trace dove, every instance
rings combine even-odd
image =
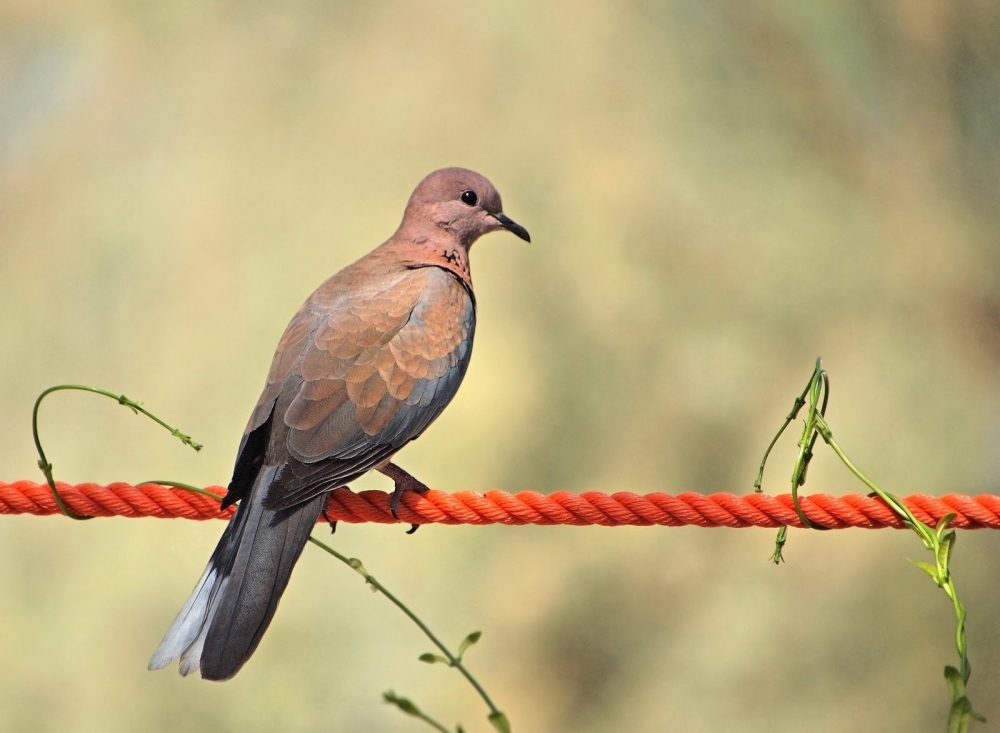
[[[394,480],[390,504],[394,516],[403,491],[427,491],[427,487],[391,461],[397,452],[422,434],[455,396],[469,365],[476,323],[476,304],[469,263],[469,249],[484,234],[503,229],[530,243],[528,231],[504,214],[499,193],[486,178],[465,168],[444,168],[422,179],[407,203],[401,224],[387,241],[322,283],[294,316],[277,345],[264,388],[244,432],[223,507],[239,503],[201,577],[152,657],[148,669],[162,669],[178,658],[182,676],[198,671],[204,680],[232,679],[254,652],[273,617],[293,569],[332,492],[374,469]]]

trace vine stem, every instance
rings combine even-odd
[[[806,520],[800,506],[797,489],[804,484],[806,472],[817,438],[821,437],[850,471],[891,509],[901,517],[905,525],[918,535],[926,548],[934,554],[934,564],[910,560],[925,572],[945,593],[952,602],[956,617],[955,642],[961,669],[949,665],[945,667],[945,677],[952,694],[952,703],[948,719],[948,733],[965,733],[972,721],[985,722],[985,718],[974,710],[964,690],[971,674],[971,666],[968,659],[965,629],[966,611],[959,598],[949,567],[951,552],[957,537],[955,530],[948,530],[948,526],[955,517],[954,513],[945,514],[934,529],[920,521],[899,498],[880,489],[849,458],[834,438],[825,417],[829,394],[829,378],[822,366],[821,359],[817,359],[812,377],[776,436],[775,441],[806,403],[804,398],[808,395],[808,408],[802,435],[798,444],[800,449],[792,474],[792,499],[795,510],[807,527],[821,528]],[[783,527],[776,541],[776,548],[772,558],[777,563],[780,559],[786,536]],[[755,487],[759,487],[765,462],[774,444],[774,439],[765,453]]]
[[[93,518],[78,515],[68,507],[57,490],[53,472],[53,466],[47,459],[41,444],[38,426],[38,415],[40,406],[45,397],[54,392],[69,390],[87,392],[107,397],[130,409],[137,414],[143,414],[167,430],[175,437],[198,452],[203,446],[142,407],[140,403],[129,398],[123,394],[116,394],[106,390],[84,385],[65,384],[50,387],[43,391],[35,401],[32,413],[32,435],[39,458],[38,465],[42,472],[57,504],[64,515],[75,520],[85,520]]]
[[[830,428],[822,418],[818,417],[816,425],[818,430],[825,441],[854,475],[904,518],[906,524],[919,535],[928,549],[935,553],[936,559],[941,541],[938,535],[947,525],[948,516],[942,519],[938,533],[916,518],[906,505],[895,496],[882,490],[866,477],[847,456],[833,437]],[[938,563],[938,574],[931,576],[952,602],[958,622],[956,634],[956,647],[959,654],[963,681],[967,684],[972,668],[968,662],[964,627],[966,612],[963,605],[958,598],[947,564]]]
[[[418,626],[431,641],[445,656],[450,666],[457,668],[480,695],[491,711],[491,716],[498,716],[503,715],[480,684],[468,670],[457,656],[453,655],[420,618],[365,569],[361,561],[356,558],[349,558],[312,536],[308,540],[350,567],[361,575],[365,581],[384,595]]]

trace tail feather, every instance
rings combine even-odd
[[[324,493],[301,505],[281,510],[260,509],[257,523],[252,517],[236,554],[231,576],[232,584],[224,593],[220,593],[211,613],[217,613],[217,621],[210,620],[201,659],[201,673],[205,679],[222,680],[233,676],[254,652],[271,620],[294,567],[326,501]]]
[[[180,674],[199,670],[204,679],[223,680],[231,678],[253,654],[273,616],[294,566],[325,503],[325,493],[299,505],[281,510],[264,509],[264,499],[278,469],[272,466],[261,470],[249,495],[242,501],[219,543],[202,577],[151,659],[149,669],[161,669],[180,656]]]
[[[149,662],[148,669],[152,671],[164,668],[181,655],[192,643],[200,631],[207,613],[209,598],[214,587],[216,571],[210,563],[196,585],[193,592],[176,618]]]

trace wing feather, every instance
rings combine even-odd
[[[475,327],[475,306],[465,287],[451,274],[434,266],[391,273],[360,287],[356,282],[336,293],[326,284],[302,308],[287,329],[275,355],[264,391],[247,427],[248,436],[275,410],[269,451],[283,451],[286,465],[270,484],[266,501],[269,510],[291,507],[370,471],[424,431],[453,397],[467,369]]]

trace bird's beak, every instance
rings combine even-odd
[[[526,229],[512,220],[501,211],[492,215],[503,227],[523,240],[530,243],[530,235]]]

